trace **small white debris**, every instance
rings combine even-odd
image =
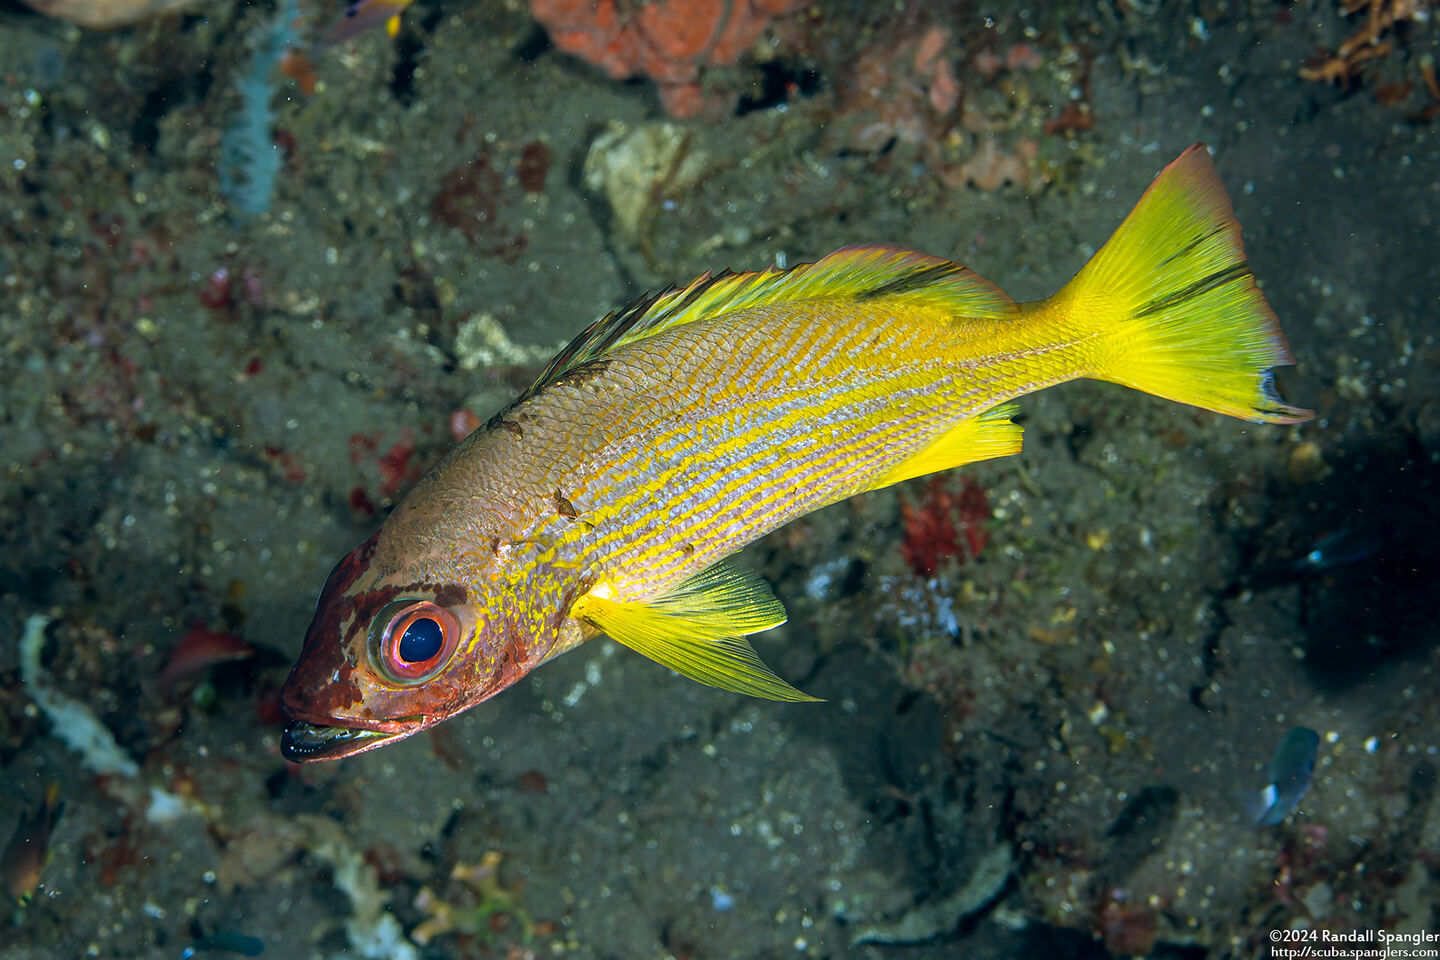
[[[86,705],[47,685],[47,678],[40,664],[40,656],[46,639],[45,630],[51,618],[37,614],[27,618],[20,646],[22,679],[28,694],[45,713],[50,721],[52,733],[81,755],[84,763],[95,773],[103,776],[114,775],[133,778],[139,774],[138,765],[121,750],[111,733]]]
[[[191,811],[184,799],[160,787],[152,786],[150,790],[150,803],[145,815],[149,822],[156,824],[163,824],[175,821]]]

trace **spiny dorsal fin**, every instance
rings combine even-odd
[[[752,308],[819,299],[866,301],[891,299],[946,309],[957,317],[1001,319],[1019,315],[1015,302],[995,285],[968,268],[948,260],[889,245],[867,244],[842,248],[814,263],[742,273],[726,271],[713,275],[707,272],[683,288],[674,287],[642,298],[592,324],[554,358],[524,395],[530,396],[611,351],[688,323],[715,318]]]
[[[761,661],[744,636],[773,628],[786,621],[785,609],[757,575],[723,561],[697,574],[661,596],[642,601],[616,600],[602,583],[575,602],[570,616],[587,622],[620,643],[695,681],[734,692],[781,701],[812,701],[817,700],[785,682]]]

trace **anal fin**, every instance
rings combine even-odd
[[[906,460],[898,464],[879,478],[871,489],[879,489],[892,484],[974,462],[1015,454],[1021,450],[1023,428],[1009,419],[1019,412],[1018,405],[1008,401],[961,423]]]
[[[569,615],[588,623],[620,643],[694,681],[734,692],[779,701],[817,701],[784,681],[762,662],[745,637],[785,623],[786,613],[767,585],[751,572],[724,562],[702,571],[661,596],[641,601],[615,600],[603,583],[577,600]]]

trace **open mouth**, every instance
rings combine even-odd
[[[394,738],[395,734],[365,729],[316,725],[301,721],[293,721],[286,727],[281,740],[281,751],[285,759],[295,762],[304,762],[339,759],[357,754],[381,745]]]
[[[285,759],[298,763],[341,759],[370,750],[413,733],[415,729],[390,732],[352,727],[324,726],[296,720],[287,726],[282,736],[280,747]]]

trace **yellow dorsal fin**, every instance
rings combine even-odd
[[[889,245],[868,244],[844,247],[814,263],[742,273],[704,274],[683,288],[674,287],[642,298],[592,324],[555,357],[522,397],[533,395],[578,368],[628,344],[654,336],[679,326],[758,307],[782,305],[817,299],[847,299],[857,301],[888,299],[941,307],[956,317],[1001,319],[1019,316],[1017,304],[995,285],[968,268],[948,260]]]
[[[751,572],[723,562],[698,573],[663,595],[644,601],[615,600],[602,583],[574,603],[570,616],[587,622],[620,643],[689,678],[711,686],[753,696],[781,701],[812,701],[817,700],[786,683],[761,661],[744,636],[776,627],[786,621],[785,610],[764,582]]]
[[[942,435],[907,460],[903,461],[881,476],[871,489],[878,489],[905,480],[971,463],[1018,453],[1021,449],[1023,428],[1009,419],[1020,411],[1016,403],[1003,403],[963,422]]]

